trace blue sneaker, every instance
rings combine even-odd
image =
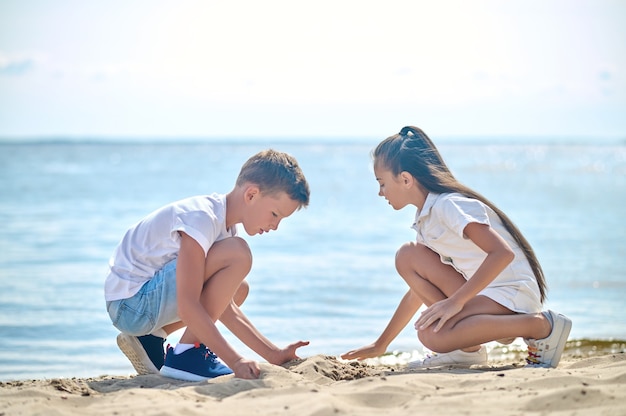
[[[160,369],[164,363],[164,352],[163,345],[166,339],[152,335],[136,336],[120,333],[117,337],[117,343],[119,347],[129,360],[139,375],[158,374]]]
[[[160,374],[166,377],[189,381],[201,381],[216,377],[233,373],[233,371],[219,361],[217,356],[203,344],[195,344],[194,348],[192,348],[178,355],[174,353],[174,348],[168,345],[166,353],[164,365],[160,368]]]

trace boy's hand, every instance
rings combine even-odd
[[[366,346],[350,351],[341,355],[341,358],[348,360],[353,359],[364,360],[364,359],[377,357],[385,353],[385,348],[382,349],[375,344],[371,344]]]
[[[236,378],[247,379],[257,379],[260,374],[260,368],[259,364],[255,361],[249,360],[242,358],[234,364],[232,369]]]
[[[296,359],[301,358],[296,354],[296,350],[301,347],[309,345],[309,341],[299,341],[289,345],[283,349],[279,350],[271,361],[268,360],[271,364],[280,365],[284,363]]]

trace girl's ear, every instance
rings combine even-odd
[[[405,186],[406,187],[412,187],[415,181],[414,177],[409,173],[405,171],[404,171],[400,173],[400,178],[401,184]]]

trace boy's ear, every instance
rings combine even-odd
[[[257,185],[250,185],[245,189],[244,194],[244,198],[246,203],[251,202],[256,198],[258,198],[260,194],[260,191]]]

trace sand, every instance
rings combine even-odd
[[[626,355],[623,348],[612,351],[567,351],[557,369],[524,368],[521,359],[500,361],[485,367],[464,369],[451,368],[408,370],[403,366],[372,365],[359,362],[346,362],[330,356],[317,355],[278,366],[262,363],[262,376],[256,380],[235,379],[230,375],[204,382],[183,382],[155,375],[143,376],[103,376],[95,378],[52,379],[0,382],[0,416],[19,415],[332,415],[547,415],[626,415]]]

